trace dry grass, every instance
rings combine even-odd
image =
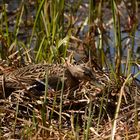
[[[111,137],[115,137],[115,139],[121,138],[134,139],[139,138],[139,115],[140,111],[139,104],[139,100],[134,100],[139,97],[139,87],[136,83],[134,79],[128,82],[130,78],[126,79],[121,78],[121,82],[119,86],[115,81],[111,80],[107,73],[100,73],[96,71],[96,76],[99,82],[97,85],[93,80],[86,81],[85,83],[82,79],[77,89],[71,90],[73,89],[65,90],[61,94],[61,91],[49,90],[47,92],[47,97],[45,97],[43,89],[39,94],[33,89],[28,90],[23,89],[15,91],[6,99],[0,99],[1,108],[0,106],[1,128],[1,138],[4,139],[10,138],[39,139],[80,139],[108,139]]]

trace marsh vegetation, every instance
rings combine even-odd
[[[126,139],[140,139],[140,60],[140,39],[139,22],[140,6],[139,1],[133,0],[110,0],[106,1],[100,0],[12,0],[0,0],[0,99],[0,139],[74,139],[79,140],[83,139],[87,140],[92,139],[109,139],[113,140]]]

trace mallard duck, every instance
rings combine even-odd
[[[60,89],[62,85],[63,80],[65,89],[76,87],[79,83],[81,79],[82,80],[96,79],[93,74],[91,70],[87,67],[82,65],[72,65],[68,64],[64,65],[52,64],[32,64],[9,72],[8,72],[4,74],[0,77],[1,83],[1,89],[4,96],[7,96],[7,92],[9,92],[11,93],[12,91],[26,88],[31,87],[37,88],[38,90],[42,90],[42,87],[45,87],[45,79],[48,80],[48,85],[52,88],[56,90],[56,88],[59,88]],[[58,85],[57,87],[58,83],[60,83],[59,86]]]

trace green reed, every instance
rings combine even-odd
[[[37,52],[36,61],[41,61],[42,59],[46,59],[50,62],[51,62],[58,59],[60,61],[58,58],[67,56],[66,55],[67,45],[67,40],[68,42],[69,35],[65,35],[64,28],[64,0],[57,1],[53,0],[51,1],[47,0],[45,1],[46,0],[39,2],[39,6],[36,7],[38,7],[37,14],[35,20],[29,45],[30,46],[33,36],[36,35],[37,43],[37,44],[35,47],[35,52]]]
[[[113,18],[114,28],[114,40],[115,44],[114,42],[115,50],[115,71],[118,77],[120,75],[121,71],[121,66],[122,52],[121,53],[122,49],[121,51],[122,46],[121,41],[121,33],[120,20],[119,9],[118,11],[117,5],[115,0],[113,0],[111,1],[112,11]]]
[[[2,45],[0,49],[1,53],[2,54],[0,54],[2,59],[6,59],[6,58],[8,55],[7,50],[8,52],[8,47],[10,43],[9,30],[8,24],[8,20],[6,10],[6,5],[4,4],[4,0],[3,3],[2,8],[3,10],[1,14],[2,16],[0,22],[1,23],[0,26],[0,35],[1,45]],[[5,32],[3,34],[3,30],[5,27]],[[5,23],[5,26],[4,25]]]
[[[93,103],[94,102],[90,101],[88,107],[87,114],[86,119],[87,117],[87,121],[85,118],[86,124],[86,126],[84,131],[85,131],[84,139],[87,140],[89,139],[90,133],[91,124],[93,115]]]
[[[4,3],[3,6],[3,10],[4,18],[3,22],[4,20],[6,27],[6,35],[8,47],[10,44],[10,40],[9,36],[10,38],[9,33],[8,20],[6,11],[6,7]]]
[[[43,60],[45,60],[51,62],[58,60],[57,61],[61,62],[61,58],[66,57],[69,39],[71,35],[71,28],[69,32],[69,28],[66,35],[65,29],[66,30],[64,22],[64,6],[65,2],[64,0],[54,1],[56,0],[49,1],[51,0],[44,0],[42,1],[38,0],[36,3],[36,13],[35,18],[33,23],[32,32],[30,38],[27,38],[26,43],[25,45],[21,45],[21,44],[18,38],[19,32],[22,28],[21,25],[25,19],[24,18],[28,12],[28,10],[25,2],[23,1],[22,1],[18,11],[17,12],[16,17],[16,21],[14,31],[13,33],[9,34],[9,30],[8,21],[5,5],[4,3],[3,6],[3,18],[1,21],[1,25],[2,25],[6,24],[5,31],[4,31],[2,26],[1,27],[2,41],[3,37],[6,40],[7,46],[3,46],[1,54],[4,58],[5,55],[5,59],[15,51],[18,50],[20,58],[21,57],[22,57],[23,50],[24,52],[23,46],[27,46],[26,49],[31,50],[24,56],[28,58],[32,53],[34,53],[34,57],[31,61],[39,62]],[[34,46],[31,45],[35,42]],[[7,55],[6,57],[7,52],[9,52]],[[9,51],[8,49],[10,49],[10,53]]]

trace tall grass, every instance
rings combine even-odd
[[[68,46],[67,43],[69,39],[70,35],[65,35],[64,28],[64,0],[59,1],[51,0],[53,1],[46,0],[43,1],[39,1],[38,3],[39,5],[37,9],[37,14],[35,20],[29,45],[30,47],[32,40],[33,36],[36,36],[37,41],[37,45],[35,46],[35,50],[37,54],[35,59],[37,63],[38,62],[45,59],[49,61],[50,62],[57,61],[55,60],[61,61],[60,57],[65,57],[66,55],[66,51]]]
[[[114,34],[115,44],[114,42],[115,48],[115,64],[116,68],[115,66],[115,71],[118,77],[120,75],[121,71],[121,64],[122,54],[121,50],[122,52],[121,37],[121,32],[120,21],[120,17],[119,12],[117,6],[117,4],[115,0],[113,0],[111,1],[112,5],[111,7],[112,7],[113,18],[114,24]]]
[[[64,4],[65,4],[64,0],[55,1],[55,0],[49,1],[51,0],[44,0],[42,1],[38,0],[36,3],[36,12],[35,19],[33,25],[32,32],[30,38],[27,38],[26,43],[24,46],[28,46],[25,48],[31,49],[32,52],[28,54],[32,54],[34,53],[35,58],[31,58],[32,61],[37,63],[38,62],[45,60],[49,62],[51,62],[56,61],[61,62],[61,58],[66,57],[66,51],[68,47],[68,42],[71,35],[71,32],[67,31],[68,33],[69,34],[65,34],[65,30],[66,30],[65,26],[64,15]],[[16,25],[13,34],[14,38],[10,38],[9,31],[7,30],[9,30],[5,7],[5,4],[3,4],[3,16],[4,20],[1,20],[2,24],[1,25],[5,24],[6,34],[2,34],[2,38],[6,38],[7,46],[3,45],[2,49],[3,51],[3,48],[7,47],[7,51],[10,48],[10,50],[14,50],[14,51],[18,50],[20,57],[21,55],[20,53],[24,53],[20,50],[25,50],[18,39],[17,38],[21,29],[20,27],[22,26],[24,20],[24,15],[25,15],[30,12],[27,12],[26,3],[22,1],[18,11],[17,12]],[[2,26],[1,27],[1,32],[5,31],[4,31]],[[6,51],[4,51],[1,55],[5,54],[6,55]],[[34,41],[35,38],[35,42],[34,46],[32,45]],[[3,57],[5,56],[2,57],[6,59],[8,56]],[[14,44],[14,45],[11,44],[15,43]],[[9,54],[7,54],[7,55],[11,55]],[[8,52],[11,53],[13,52]]]
[[[26,3],[22,1],[16,16],[16,22],[14,31],[11,36],[9,32],[9,27],[5,4],[3,4],[3,10],[1,22],[1,42],[4,42],[2,46],[1,53],[2,58],[6,59],[7,58],[6,54],[9,55],[14,51],[18,50],[20,56],[22,56],[23,50],[29,53],[24,54],[26,55],[26,59],[31,61],[38,62],[45,60],[49,62],[57,61],[61,62],[61,59],[66,57],[67,51],[72,34],[73,26],[69,24],[71,24],[71,18],[67,18],[69,26],[66,25],[67,23],[64,11],[69,8],[72,8],[63,0],[57,0],[59,1],[51,0],[53,1],[47,0],[41,0],[43,1],[38,0],[36,3],[36,12],[31,35],[30,38],[27,38],[26,43],[21,41],[17,38],[22,27],[23,21],[25,20],[23,16],[30,12],[27,12]],[[102,67],[106,66],[108,58],[106,56],[111,54],[105,54],[106,47],[104,43],[106,42],[104,32],[105,31],[104,27],[104,23],[103,19],[104,13],[102,13],[102,8],[105,2],[101,0],[97,2],[89,0],[89,9],[88,20],[89,30],[87,34],[88,43],[86,43],[90,57],[96,57],[98,61]],[[115,70],[115,73],[119,76],[122,71],[121,64],[123,52],[121,29],[120,20],[120,12],[116,4],[120,4],[114,0],[111,0],[110,4],[112,12],[113,22],[114,37],[115,59],[115,67],[111,64]],[[136,2],[132,2],[132,11],[128,10],[129,17],[131,21],[130,21],[129,25],[131,29],[129,33],[129,38],[131,39],[132,47],[130,45],[130,51],[127,56],[128,56],[127,60],[130,60],[133,55],[135,40],[135,35],[137,24],[135,14],[135,10],[137,5]],[[80,7],[80,4],[82,4],[82,0],[79,0],[74,6],[73,11],[77,12]],[[125,70],[125,76],[127,73],[127,69],[129,74],[131,65],[127,62]],[[29,57],[32,53],[34,56],[30,58]],[[71,16],[75,16],[73,12]],[[7,52],[4,50],[8,50]],[[6,53],[9,52],[9,54]],[[33,44],[34,41],[34,46]]]

